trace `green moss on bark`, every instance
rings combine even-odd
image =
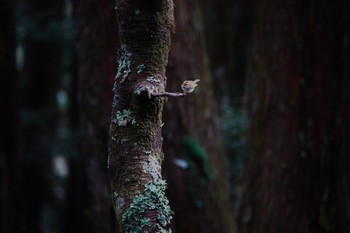
[[[143,193],[136,196],[134,198],[128,209],[123,213],[122,217],[122,221],[124,226],[127,233],[151,232],[171,232],[170,227],[170,221],[172,217],[173,213],[170,209],[168,200],[165,196],[166,182],[160,179],[154,181],[154,183],[149,183],[144,186],[145,188]],[[157,214],[152,214],[155,212]]]

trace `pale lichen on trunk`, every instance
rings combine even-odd
[[[121,45],[119,57],[117,74],[115,78],[110,131],[110,140],[108,164],[112,190],[112,200],[120,232],[170,232],[170,221],[172,214],[165,193],[166,183],[161,178],[161,164],[163,159],[161,130],[162,126],[162,112],[165,99],[154,97],[152,94],[164,92],[166,83],[165,70],[167,63],[170,44],[170,35],[173,24],[173,4],[171,0],[154,0],[150,1],[120,0],[116,5]]]

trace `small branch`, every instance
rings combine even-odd
[[[186,95],[186,93],[181,93],[179,92],[175,93],[167,92],[163,92],[161,93],[152,93],[151,96],[156,97],[185,97]]]

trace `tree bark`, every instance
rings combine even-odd
[[[115,25],[115,21],[114,0],[91,0],[89,1],[74,1],[74,14],[77,50],[78,66],[78,78],[80,121],[80,149],[89,190],[88,205],[91,212],[91,220],[93,227],[92,232],[112,232],[112,224],[110,212],[111,201],[108,177],[105,167],[106,160],[108,155],[108,128],[110,116],[110,110],[112,95],[111,91],[113,84],[114,71],[116,67],[115,63],[116,57],[115,51],[117,46],[117,31]]]
[[[116,4],[121,44],[118,72],[115,79],[110,132],[110,147],[108,163],[112,189],[112,200],[120,232],[170,232],[171,211],[164,193],[166,184],[161,177],[161,163],[163,159],[161,130],[162,126],[162,114],[164,98],[160,97],[152,97],[152,94],[164,92],[166,81],[165,72],[170,44],[170,32],[173,25],[173,4],[171,0],[162,1],[158,0],[143,1],[139,0],[120,0]]]
[[[271,233],[284,232],[314,233],[327,232],[349,232],[349,212],[350,208],[348,191],[350,182],[349,170],[344,167],[349,161],[349,114],[350,98],[348,90],[349,86],[349,50],[348,46],[349,24],[349,3],[345,1],[334,2],[309,0],[307,1],[288,1],[284,4],[280,1],[259,1],[257,4],[251,49],[248,89],[248,142],[242,206],[239,219],[241,232],[267,232]]]
[[[168,89],[172,91],[178,91],[182,82],[188,79],[200,79],[199,85],[193,93],[182,99],[169,99],[165,109],[164,141],[165,163],[165,175],[169,183],[169,199],[175,213],[173,227],[174,232],[184,233],[235,232],[233,225],[233,216],[230,208],[228,176],[225,165],[226,159],[220,141],[218,129],[215,120],[217,116],[217,109],[215,102],[206,46],[201,8],[198,1],[177,0],[173,2],[177,7],[175,11],[176,33],[173,37],[167,72],[169,78]]]

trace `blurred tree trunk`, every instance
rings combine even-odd
[[[112,95],[112,90],[114,73],[116,69],[116,50],[117,40],[116,19],[113,0],[91,0],[87,1],[74,1],[73,3],[76,40],[77,49],[79,106],[80,116],[80,149],[87,181],[88,189],[88,197],[89,203],[86,203],[89,213],[89,217],[94,228],[89,231],[101,233],[112,232],[112,219],[110,213],[111,204],[110,189],[106,167],[106,163],[108,152],[108,129],[110,117],[110,110]]]
[[[165,174],[169,183],[169,189],[168,193],[171,205],[175,211],[173,228],[174,232],[185,233],[234,232],[233,223],[233,218],[230,208],[228,177],[225,162],[225,156],[220,141],[215,119],[217,115],[217,108],[213,94],[213,84],[211,79],[204,34],[203,22],[198,1],[175,0],[175,7],[176,32],[173,37],[167,73],[168,79],[168,89],[172,91],[179,91],[181,83],[187,79],[201,79],[199,86],[193,94],[179,100],[170,99],[166,106],[164,131],[165,135],[164,146],[165,158]]]
[[[349,48],[349,15],[350,5],[348,1],[329,2],[324,0],[318,1],[289,1],[283,3],[279,1],[258,1],[256,10],[251,49],[248,91],[248,138],[246,167],[244,181],[243,200],[240,215],[240,232],[269,233],[286,232],[311,233],[344,233],[350,230],[350,198],[349,194],[350,174],[348,167],[350,163],[350,147],[348,142],[350,135],[350,96],[349,92],[350,84],[349,69],[350,65]]]
[[[0,231],[4,233],[19,232],[19,228],[17,224],[16,217],[19,212],[18,196],[19,192],[18,177],[19,166],[18,147],[18,93],[17,89],[18,80],[16,68],[15,47],[16,49],[16,34],[15,9],[13,1],[8,0],[3,2],[0,11],[0,77],[2,77],[2,82],[0,86],[0,94],[1,92],[0,105],[1,110],[0,119],[0,188],[1,192],[0,201]]]
[[[206,38],[211,70],[211,75],[213,78],[214,96],[218,107],[219,126],[222,143],[229,162],[229,172],[231,188],[231,192],[232,208],[236,210],[240,200],[240,195],[245,145],[246,123],[246,116],[244,110],[244,100],[245,84],[247,73],[247,58],[249,43],[251,35],[252,23],[254,8],[254,1],[248,0],[201,0],[204,15],[205,31]]]
[[[166,184],[161,177],[161,164],[163,159],[161,130],[162,126],[162,114],[164,99],[153,96],[164,91],[166,79],[165,74],[165,68],[167,64],[170,44],[170,31],[173,24],[173,2],[169,0],[151,0],[147,1],[133,0],[118,0],[116,6],[118,18],[121,46],[118,71],[115,79],[110,132],[109,170],[112,188],[113,204],[120,232],[170,232],[171,211],[164,193]]]
[[[56,152],[56,147],[57,111],[56,96],[59,82],[62,72],[62,35],[63,1],[55,1],[32,0],[21,3],[19,18],[23,38],[24,56],[24,61],[21,82],[21,149],[21,161],[23,161],[23,165],[21,173],[22,182],[21,195],[21,216],[18,217],[23,232],[34,233],[52,231],[57,227],[57,219],[55,213],[55,198],[59,197],[53,192],[52,181],[52,159]]]
[[[216,94],[216,98],[221,108],[227,107],[227,102],[239,108],[242,106],[245,87],[247,52],[248,43],[251,33],[252,15],[254,11],[254,5],[252,0],[201,0],[204,15],[203,19],[205,24],[205,33],[207,40],[208,53],[210,58],[211,73],[214,81],[213,85]],[[226,109],[219,109],[224,111]]]

